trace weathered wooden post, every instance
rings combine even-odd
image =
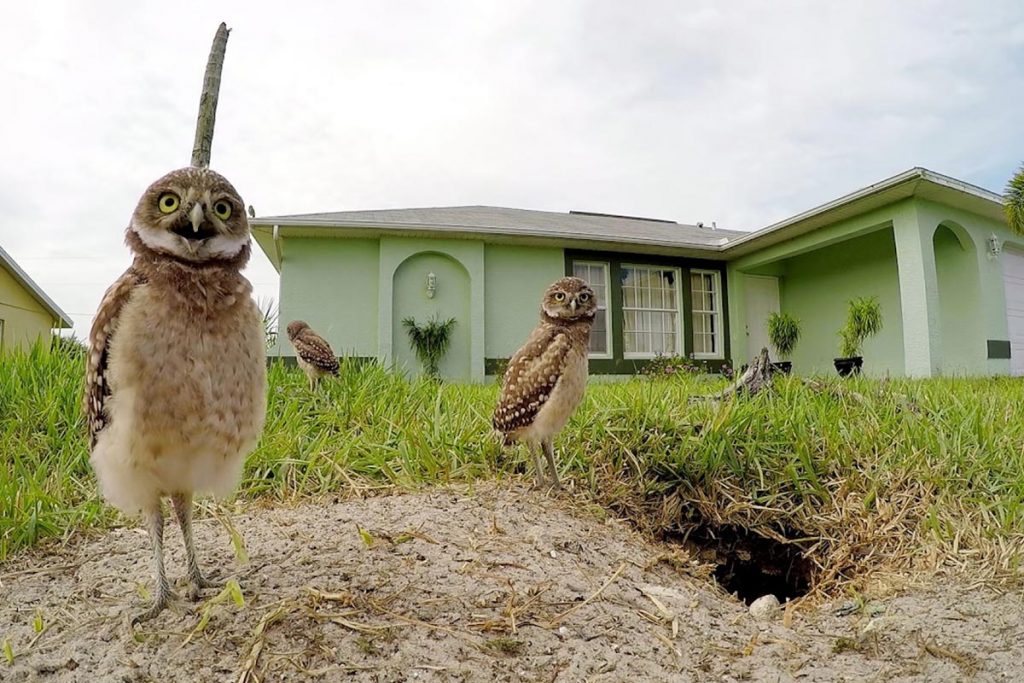
[[[191,161],[192,166],[209,168],[221,76],[228,37],[230,31],[223,21],[218,28],[214,37],[205,73],[197,120],[195,137]]]

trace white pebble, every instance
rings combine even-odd
[[[780,608],[779,600],[772,593],[761,597],[756,600],[750,605],[749,610],[750,615],[756,620],[761,621],[770,621],[776,616]]]

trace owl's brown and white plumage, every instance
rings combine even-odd
[[[567,276],[556,281],[545,291],[541,309],[541,320],[524,345],[511,358],[504,376],[499,402],[492,419],[493,427],[503,435],[506,442],[525,441],[534,452],[537,482],[541,483],[543,479],[540,460],[535,449],[540,448],[546,456],[552,485],[560,486],[554,460],[552,440],[563,428],[582,399],[588,375],[588,347],[590,331],[597,309],[597,303],[592,290],[582,279]]]
[[[133,264],[106,292],[90,332],[86,384],[86,400],[92,463],[105,498],[124,512],[143,512],[153,541],[157,583],[155,603],[135,621],[151,618],[161,611],[170,596],[162,561],[163,497],[170,497],[185,538],[190,598],[206,584],[196,562],[191,531],[191,501],[194,494],[226,495],[238,484],[244,458],[255,445],[263,428],[266,400],[266,363],[262,317],[251,297],[251,284],[239,273],[250,257],[250,235],[243,202],[227,179],[208,169],[190,167],[169,173],[146,189],[134,212],[124,240],[134,254]]]
[[[338,375],[339,369],[338,359],[328,342],[310,328],[308,324],[301,320],[294,320],[287,327],[288,337],[296,351],[297,364],[303,369],[309,379],[310,389],[314,388],[320,377],[325,374]]]

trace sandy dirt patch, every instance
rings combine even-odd
[[[139,586],[150,586],[149,545],[143,530],[127,528],[26,554],[0,568],[0,638],[10,642],[14,664],[0,656],[0,680],[53,682],[312,681],[893,681],[1024,680],[1024,604],[1021,597],[963,585],[943,585],[882,598],[801,609],[767,623],[754,621],[745,605],[717,588],[700,565],[679,551],[644,541],[624,524],[572,508],[568,503],[519,489],[479,486],[291,508],[253,509],[233,519],[251,555],[248,565],[236,563],[226,532],[214,519],[197,521],[197,543],[206,567],[218,566],[218,579],[238,579],[246,600],[242,608],[229,601],[210,605],[218,591],[208,591],[198,605],[179,600],[156,620],[131,631],[125,616],[143,605]],[[180,535],[168,529],[167,560],[171,579],[184,574]],[[198,631],[204,610],[209,621]]]

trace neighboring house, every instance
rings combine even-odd
[[[536,323],[541,292],[552,280],[570,273],[586,278],[595,289],[602,307],[591,339],[592,374],[635,373],[656,354],[683,354],[707,361],[708,365],[742,364],[768,342],[764,323],[773,310],[790,312],[802,321],[803,334],[792,359],[799,373],[832,373],[847,299],[872,294],[880,299],[885,327],[865,345],[865,371],[873,375],[1024,374],[1024,240],[1008,231],[999,194],[918,167],[752,233],[668,221],[579,212],[557,213],[480,206],[340,212],[251,219],[254,236],[281,275],[280,320],[305,319],[344,355],[379,359],[416,371],[418,367],[400,320],[456,317],[453,343],[441,366],[444,376],[477,381],[499,369]],[[277,352],[285,357],[294,353],[285,340]]]
[[[72,328],[72,321],[17,264],[7,252],[0,248],[0,353],[17,348],[28,348],[38,339],[49,341],[52,329]]]

